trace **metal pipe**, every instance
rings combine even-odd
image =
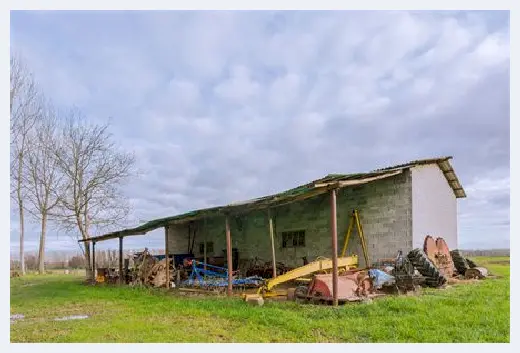
[[[124,282],[123,283],[124,278],[123,267],[123,237],[120,237],[119,240],[119,283],[121,286]]]
[[[169,248],[168,235],[169,227],[167,226],[164,227],[165,231],[165,258],[166,266],[165,270],[166,278],[166,288],[170,289],[170,279],[169,252]]]
[[[227,295],[230,296],[232,295],[232,255],[231,238],[229,221],[229,217],[227,216],[226,215],[225,221],[226,235],[227,257],[228,278],[228,282]]]
[[[268,209],[269,229],[271,242],[272,252],[273,272],[273,278],[276,278],[277,274],[276,273],[276,262],[275,253],[274,236],[274,232],[273,221],[271,215],[270,209]]]
[[[204,218],[204,222],[203,226],[204,236],[204,270],[206,270],[207,258],[207,220],[208,219]]]
[[[95,282],[96,278],[96,267],[95,250],[95,242],[92,242],[92,278]]]
[[[337,235],[337,220],[336,189],[332,189],[331,192],[330,203],[331,221],[330,225],[331,229],[332,247],[332,274],[333,280],[332,284],[333,290],[333,305],[336,306],[338,305],[338,258]]]

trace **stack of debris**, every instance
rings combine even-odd
[[[247,268],[245,272],[246,277],[260,277],[265,279],[273,277],[273,265],[271,261],[262,261],[256,257],[250,264]],[[293,269],[288,267],[282,262],[276,262],[276,272],[277,276],[284,274]]]
[[[150,253],[147,248],[141,253],[134,255],[134,266],[131,272],[131,276],[130,285],[142,285],[156,287],[170,287],[170,284],[175,276],[175,269],[170,259],[170,278],[167,282],[166,273],[166,259],[158,261],[157,258],[150,254]]]

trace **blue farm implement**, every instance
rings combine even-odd
[[[191,260],[191,273],[188,279],[182,282],[181,286],[186,287],[213,288],[226,287],[228,284],[228,272],[226,268],[210,265],[206,263],[194,260]],[[256,276],[241,278],[236,278],[232,279],[232,285],[236,287],[260,287],[264,282],[263,278]],[[237,272],[232,272],[232,276],[236,276]]]

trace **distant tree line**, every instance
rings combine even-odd
[[[461,250],[462,254],[467,257],[484,256],[490,257],[503,256],[510,256],[510,249],[491,249],[489,250]]]
[[[52,269],[87,269],[84,254],[76,254],[72,255],[61,252],[54,252],[46,262],[45,260],[45,268],[49,270]],[[96,268],[109,268],[107,267],[117,268],[119,265],[119,254],[118,250],[96,250]],[[25,254],[24,262],[25,264],[26,270],[33,271],[39,270],[38,254]],[[133,249],[123,250],[123,258],[127,258],[138,252],[145,250],[143,249],[135,250]],[[11,270],[18,270],[20,267],[20,261],[16,259],[11,259],[10,264]],[[160,255],[164,254],[164,249],[149,249],[150,254],[155,255]]]
[[[87,239],[96,234],[121,226],[129,213],[129,204],[127,199],[122,193],[121,188],[130,176],[134,175],[134,156],[118,147],[108,129],[109,124],[97,124],[87,119],[80,110],[72,107],[61,110],[56,109],[42,91],[35,78],[19,56],[11,55],[10,66],[10,163],[11,200],[15,205],[19,220],[19,270],[23,276],[26,268],[25,260],[32,261],[33,257],[24,257],[24,245],[26,222],[38,224],[39,232],[39,248],[37,256],[38,269],[39,273],[45,273],[45,246],[47,233],[50,228],[59,229],[76,239]],[[91,256],[89,246],[79,245],[88,275],[91,269],[90,260]]]

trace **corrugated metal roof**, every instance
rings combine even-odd
[[[329,191],[332,188],[345,187],[363,184],[383,178],[394,176],[402,170],[421,165],[437,164],[442,171],[457,198],[467,197],[449,161],[453,157],[441,157],[437,158],[418,160],[395,166],[379,169],[366,173],[344,174],[331,174],[303,185],[276,194],[239,202],[235,202],[228,205],[198,210],[170,217],[153,220],[135,228],[125,229],[85,240],[79,240],[79,242],[90,241],[99,241],[134,235],[142,235],[152,230],[171,224],[188,222],[197,219],[225,214],[244,213],[256,209],[276,207],[304,199],[311,198]]]

